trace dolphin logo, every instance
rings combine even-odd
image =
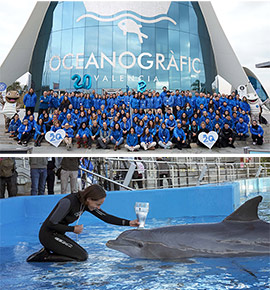
[[[130,19],[126,19],[124,20],[123,20],[118,23],[118,27],[122,30],[124,35],[125,35],[128,33],[133,33],[137,34],[139,39],[140,43],[143,43],[143,37],[147,39],[148,37],[147,35],[142,33],[140,30],[140,29],[142,26],[143,25],[138,25],[134,20]]]
[[[122,18],[126,18],[118,23],[118,27],[123,31],[123,35],[126,35],[128,33],[133,33],[137,34],[139,39],[140,43],[143,43],[143,38],[147,39],[149,37],[147,35],[141,32],[142,25],[137,23],[133,20],[136,20],[142,23],[156,23],[162,21],[169,21],[175,25],[176,25],[176,21],[169,17],[164,15],[168,13],[171,2],[163,1],[154,7],[153,6],[153,2],[139,1],[132,2],[128,1],[114,2],[89,2],[85,1],[84,5],[88,13],[81,16],[76,20],[78,22],[85,18],[91,18],[103,22],[107,22],[116,21]],[[152,18],[158,16],[159,17],[155,19]],[[126,11],[131,11],[127,14]],[[113,17],[114,14],[119,14]],[[134,15],[135,12],[138,15]]]

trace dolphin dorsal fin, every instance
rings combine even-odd
[[[226,221],[248,221],[257,220],[259,219],[258,214],[258,206],[259,204],[262,200],[262,196],[258,196],[256,197],[251,199],[247,201],[236,210],[230,215],[223,220]]]

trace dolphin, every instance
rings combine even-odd
[[[245,256],[270,255],[270,224],[259,219],[258,214],[258,206],[262,199],[261,195],[247,201],[235,211],[221,222],[217,223],[201,224],[191,224],[171,226],[149,229],[141,229],[129,230],[122,233],[114,240],[110,240],[106,243],[107,247],[124,253],[133,258],[168,260],[183,260],[194,257],[226,257]]]

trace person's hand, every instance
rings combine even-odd
[[[75,225],[74,228],[74,233],[79,234],[81,234],[83,230],[83,225]]]
[[[183,140],[182,142],[184,145],[185,141],[185,140]]]
[[[138,220],[138,219],[134,220],[133,220],[129,222],[129,225],[132,227],[138,227],[140,224]]]

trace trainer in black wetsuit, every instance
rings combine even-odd
[[[39,234],[39,239],[44,248],[38,252],[31,255],[27,260],[29,262],[75,261],[83,261],[87,259],[88,255],[86,251],[78,244],[70,238],[65,235],[66,232],[70,232],[81,233],[83,226],[68,226],[72,223],[77,220],[84,211],[87,211],[105,222],[116,225],[125,226],[138,226],[138,221],[136,220],[132,221],[116,217],[108,214],[99,208],[104,201],[106,194],[103,188],[95,184],[85,189],[84,191],[68,195],[59,201],[41,227]]]

